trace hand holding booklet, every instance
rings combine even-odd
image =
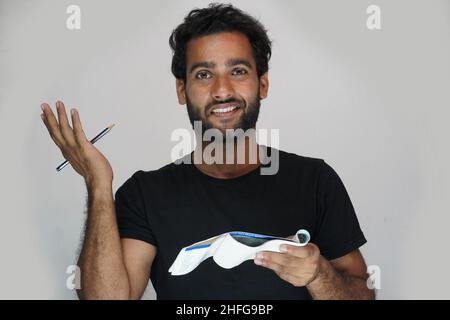
[[[253,260],[257,252],[264,251],[280,252],[279,248],[281,244],[286,244],[298,246],[304,246],[310,241],[310,235],[308,231],[300,229],[296,234],[293,240],[286,238],[277,237],[238,231],[228,232],[193,244],[187,247],[182,248],[176,258],[169,270],[172,275],[184,275],[192,271],[202,262],[211,256],[220,267],[228,269],[235,267],[247,260]]]

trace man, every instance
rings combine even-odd
[[[366,242],[344,186],[335,171],[322,160],[279,151],[279,170],[271,175],[260,174],[265,165],[258,146],[256,161],[250,161],[255,135],[237,136],[223,145],[245,151],[245,163],[238,163],[235,152],[231,163],[204,161],[191,163],[172,163],[154,171],[138,171],[118,189],[114,200],[112,190],[113,172],[108,160],[86,139],[77,110],[72,109],[72,129],[69,125],[63,103],[57,102],[58,123],[48,103],[43,105],[43,119],[53,139],[72,166],[85,179],[88,192],[88,213],[84,243],[79,259],[82,287],[78,292],[80,299],[140,299],[150,277],[159,299],[374,299],[374,292],[367,287],[366,265],[358,248]],[[268,63],[271,53],[271,44],[263,27],[258,21],[232,6],[218,4],[192,11],[170,36],[170,45],[174,52],[172,66],[179,103],[186,106],[191,123],[201,120],[203,133],[208,129],[218,129],[227,140],[229,129],[255,129],[261,101],[268,93]],[[300,227],[311,232],[311,242],[303,247],[288,245],[283,252],[259,252],[254,261],[249,260],[232,269],[223,269],[208,258],[189,274],[174,277],[167,271],[181,248],[222,233],[236,230],[281,236],[293,235]],[[204,151],[214,141],[197,144],[197,149],[186,158],[193,161],[195,151]],[[229,154],[231,149],[223,147],[224,155]],[[268,147],[267,154],[278,151]]]

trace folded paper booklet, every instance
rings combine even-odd
[[[201,262],[210,257],[220,266],[227,269],[235,267],[247,260],[253,260],[257,252],[264,251],[280,252],[279,248],[281,244],[286,244],[298,246],[304,246],[310,241],[310,235],[307,230],[301,229],[296,234],[293,240],[286,238],[277,237],[238,231],[228,232],[193,244],[187,247],[182,248],[169,270],[172,275],[184,275],[194,270]]]

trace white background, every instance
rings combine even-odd
[[[381,288],[378,292],[378,299],[450,298],[447,288],[450,283],[447,273],[450,267],[448,244],[450,173],[449,131],[450,105],[450,5],[448,1],[232,1],[237,6],[262,20],[274,42],[270,73],[269,99],[263,101],[258,128],[280,128],[280,147],[284,150],[307,156],[325,159],[339,174],[347,188],[368,241],[362,250],[368,265],[378,265],[381,270]],[[114,129],[96,144],[110,161],[114,169],[114,192],[134,171],[156,169],[170,161],[170,152],[175,143],[170,141],[170,133],[177,128],[190,128],[185,108],[177,104],[174,79],[170,72],[171,52],[168,45],[168,36],[192,8],[206,6],[206,1],[46,1],[2,0],[0,4],[0,135],[1,139],[0,194],[0,299],[74,299],[77,295],[66,287],[66,268],[76,261],[85,214],[86,193],[83,181],[70,166],[58,173],[54,170],[64,159],[51,140],[40,118],[40,103],[62,99],[68,107],[78,106],[87,137],[92,137],[109,124],[116,123]],[[366,9],[372,3],[381,7],[382,30],[372,32],[366,28]],[[71,31],[66,28],[66,9],[71,3],[81,7],[81,30]],[[145,298],[154,298],[154,291],[149,286]]]

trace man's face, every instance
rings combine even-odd
[[[237,32],[224,32],[194,39],[188,42],[186,54],[186,84],[181,80],[177,80],[177,93],[180,104],[186,104],[190,120],[193,126],[194,121],[202,121],[203,131],[210,128],[216,128],[225,133],[225,129],[236,129],[240,128],[244,130],[255,127],[259,112],[260,100],[267,96],[268,83],[267,74],[258,78],[255,61],[250,43],[245,35]]]

